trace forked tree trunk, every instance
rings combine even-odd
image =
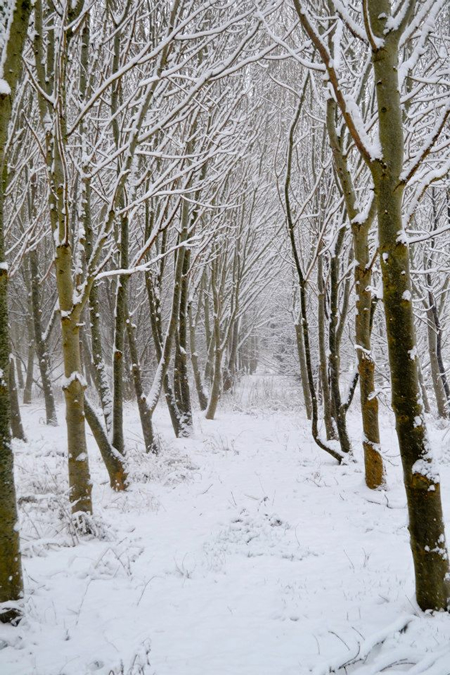
[[[308,381],[311,400],[311,428],[313,439],[318,446],[332,456],[340,463],[344,460],[345,455],[325,441],[320,437],[317,394],[314,380],[307,308],[307,282],[302,267],[295,237],[295,225],[291,207],[290,188],[294,142],[294,133],[301,114],[307,82],[306,77],[303,89],[303,93],[290,128],[286,175],[284,187],[284,200],[286,211],[288,231],[299,287],[301,321],[300,322],[302,330]],[[318,271],[319,283],[323,283],[322,272]],[[319,255],[319,265],[322,259]]]
[[[150,273],[146,273],[146,287],[149,304],[152,333],[156,356],[157,361],[160,362],[162,357],[163,349],[162,318],[161,307],[159,293],[160,289],[159,284],[154,288],[153,280]],[[169,375],[165,367],[162,385],[173,429],[176,437],[180,435],[179,415],[176,404],[174,393],[170,384]]]
[[[360,223],[353,183],[342,148],[342,139],[338,137],[335,124],[336,104],[330,99],[327,104],[327,129],[337,174],[343,194],[348,215],[351,222],[355,264],[354,274],[356,294],[355,333],[360,389],[361,411],[363,427],[363,447],[365,467],[365,478],[367,486],[373,490],[383,486],[385,479],[384,465],[380,451],[380,439],[378,415],[378,401],[375,388],[375,367],[371,347],[371,332],[373,317],[373,306],[371,288],[372,276],[368,236],[374,215],[374,210],[371,210],[366,218]]]
[[[97,444],[109,476],[111,486],[114,490],[119,491],[125,490],[128,485],[128,476],[121,456],[111,444],[107,435],[106,431],[86,395],[84,398],[84,410],[86,419]]]

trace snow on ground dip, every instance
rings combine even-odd
[[[137,413],[130,408],[125,421],[133,485],[127,494],[112,493],[92,438],[88,439],[94,486],[96,537],[80,537],[73,527],[66,499],[65,429],[44,426],[41,409],[31,406],[24,409],[25,425],[30,444],[15,444],[26,596],[26,617],[19,627],[0,626],[0,674],[5,675],[294,675],[335,672],[351,675],[400,674],[450,675],[450,616],[422,614],[414,601],[412,564],[408,541],[406,505],[391,416],[383,416],[382,447],[388,462],[388,491],[373,493],[364,486],[360,450],[361,433],[356,404],[349,418],[351,438],[360,462],[342,468],[312,444],[307,420],[282,395],[276,398],[273,385],[255,380],[223,403],[216,422],[209,422],[197,414],[194,438],[174,440],[164,410],[154,420],[161,439],[160,457],[143,456]],[[448,457],[448,428],[430,428],[430,443]],[[449,521],[450,467],[446,461],[441,467],[445,514]]]

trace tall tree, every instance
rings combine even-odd
[[[17,620],[20,616],[20,609],[17,602],[23,595],[23,585],[14,479],[13,458],[10,435],[9,362],[9,337],[7,296],[8,268],[5,258],[4,241],[4,199],[8,176],[6,157],[6,146],[13,102],[22,67],[21,58],[27,34],[32,7],[31,0],[10,1],[3,5],[3,11],[0,17],[0,29],[2,33],[0,69],[0,621],[9,622]]]
[[[374,142],[364,124],[362,114],[355,99],[344,91],[336,64],[320,34],[320,19],[313,19],[305,3],[293,0],[297,14],[305,32],[320,56],[341,115],[358,150],[371,172],[377,209],[380,260],[382,276],[393,406],[402,461],[408,506],[411,547],[415,570],[417,602],[422,609],[447,609],[450,595],[447,581],[448,563],[438,474],[428,440],[419,384],[410,269],[409,244],[404,231],[403,198],[405,189],[435,145],[450,113],[450,104],[444,102],[428,136],[420,140],[421,146],[411,158],[404,158],[405,132],[401,92],[405,77],[414,67],[423,51],[407,62],[401,63],[402,45],[419,33],[421,51],[429,35],[428,23],[422,30],[422,22],[437,12],[443,3],[428,1],[419,6],[414,0],[396,5],[390,0],[367,0],[358,14],[362,25],[335,0],[330,0],[329,6],[335,10],[337,19],[353,36],[357,35],[370,53],[372,82],[376,103],[378,143]],[[327,4],[323,12],[328,16]],[[401,81],[399,75],[400,66],[402,70]]]

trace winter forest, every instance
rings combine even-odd
[[[445,533],[450,531],[450,8],[448,0],[0,0],[0,675],[398,675],[450,675],[450,565]]]

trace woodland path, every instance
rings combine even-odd
[[[433,654],[438,660],[429,675],[450,674],[450,621],[448,616],[422,616],[415,606],[404,497],[392,427],[385,423],[383,443],[391,449],[387,493],[372,493],[364,486],[361,464],[339,467],[312,444],[306,420],[291,411],[251,410],[248,414],[228,407],[213,423],[196,416],[194,438],[164,441],[160,458],[142,457],[138,436],[139,420],[130,413],[126,421],[128,447],[132,448],[133,486],[128,494],[111,493],[94,447],[90,442],[96,511],[100,538],[73,543],[63,509],[64,457],[61,452],[63,428],[51,429],[39,423],[40,409],[30,407],[25,410],[25,425],[31,444],[16,447],[28,613],[21,628],[0,627],[0,672],[4,675],[77,675],[118,673],[156,675],[294,675],[325,672],[327,662],[345,662],[364,640],[385,630],[392,637],[349,672],[368,675],[397,660],[409,657],[412,665]],[[171,437],[165,416],[156,419],[164,440]],[[40,474],[31,471],[30,452],[40,457]],[[61,485],[59,497],[51,497],[50,485]],[[352,438],[357,448],[360,430],[351,426]],[[450,485],[450,471],[445,465],[443,483]],[[405,621],[411,621],[405,633],[395,632]],[[446,500],[446,514],[450,516],[450,499]],[[443,433],[435,430],[436,443]],[[394,667],[383,672],[400,672]]]

